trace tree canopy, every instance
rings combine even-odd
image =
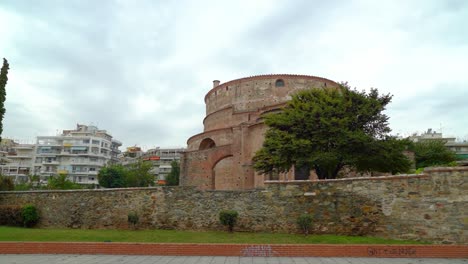
[[[150,173],[151,168],[151,164],[143,161],[139,161],[133,164],[132,164],[127,167],[120,165],[109,165],[103,168],[99,171],[98,176],[99,185],[103,187],[110,188],[138,187],[143,187],[154,186],[155,182],[155,176]]]
[[[392,95],[379,95],[377,89],[371,89],[369,93],[352,89],[345,83],[336,88],[316,88],[303,90],[293,95],[285,108],[281,112],[271,113],[264,116],[265,123],[269,128],[266,134],[263,146],[256,154],[253,159],[255,169],[262,173],[285,172],[295,166],[296,170],[301,168],[314,169],[320,179],[327,179],[336,178],[340,170],[345,166],[350,166],[359,171],[402,172],[408,171],[411,166],[411,162],[403,153],[406,147],[406,142],[400,141],[389,135],[388,117],[382,113],[391,101]]]
[[[426,140],[412,143],[410,146],[410,150],[414,151],[415,158],[416,168],[423,168],[432,166],[443,165],[447,165],[457,160],[456,154],[445,146],[447,142],[444,140],[440,140],[435,139],[431,140]]]
[[[4,103],[6,99],[6,85],[8,80],[8,76],[9,65],[8,61],[4,58],[3,59],[3,65],[0,71],[0,142],[1,140],[1,135],[3,131],[3,121],[4,115],[6,111],[4,105]]]

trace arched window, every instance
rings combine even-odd
[[[285,85],[284,81],[282,79],[278,79],[277,81],[276,79],[275,86],[278,87],[284,87]]]
[[[214,141],[210,138],[206,138],[202,140],[199,147],[199,150],[203,150],[212,148],[216,147],[216,145]]]

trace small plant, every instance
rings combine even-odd
[[[297,224],[299,228],[306,236],[309,234],[311,226],[312,226],[312,216],[308,214],[304,214],[300,216],[299,216],[297,220]]]
[[[139,217],[137,213],[135,212],[131,212],[129,213],[128,214],[128,222],[132,224],[134,229],[135,229],[135,228],[139,221]]]
[[[234,227],[237,221],[238,216],[238,212],[233,210],[224,210],[219,213],[219,219],[221,224],[227,226],[229,232],[233,232]]]
[[[39,219],[39,215],[37,210],[35,206],[30,204],[22,207],[22,211],[23,225],[26,227],[32,227],[38,223]]]

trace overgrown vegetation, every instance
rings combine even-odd
[[[78,189],[82,189],[82,186],[69,180],[68,179],[66,174],[60,174],[56,176],[54,176],[49,178],[48,183],[45,189],[60,190]]]
[[[263,146],[253,158],[255,170],[265,174],[276,172],[286,172],[294,166],[298,170],[315,170],[320,180],[336,178],[340,170],[345,166],[353,167],[360,172],[370,171],[389,172],[396,173],[409,171],[412,162],[403,153],[406,147],[405,143],[389,135],[388,117],[382,113],[391,101],[392,95],[380,95],[376,89],[371,89],[369,93],[352,89],[344,83],[337,88],[316,88],[301,91],[295,94],[282,111],[265,115],[265,122],[269,128],[266,134]]]
[[[169,174],[167,175],[166,180],[166,185],[171,186],[177,186],[179,185],[180,169],[180,163],[175,160],[171,162],[171,170]]]
[[[131,225],[132,223],[133,229],[135,229],[137,224],[138,224],[139,220],[139,217],[137,213],[135,212],[129,212],[128,215],[128,221]]]
[[[6,205],[2,205],[4,206],[0,206],[0,225],[15,226],[23,226],[22,208],[20,206]]]
[[[313,219],[311,215],[307,214],[302,214],[304,215],[299,216],[297,220],[297,223],[298,227],[305,236],[309,235],[311,226],[312,226],[312,221]]]
[[[140,161],[127,167],[120,165],[109,165],[101,169],[98,174],[98,179],[99,183],[102,187],[109,188],[139,187],[146,187],[155,185],[155,176],[150,173],[151,167],[152,167],[150,163],[146,163],[142,161]]]
[[[0,191],[10,191],[14,190],[14,183],[12,177],[11,177],[0,175]]]
[[[238,213],[237,211],[231,210],[224,210],[219,213],[219,219],[221,224],[227,226],[229,232],[233,232],[235,224],[237,223]]]
[[[0,226],[0,241],[43,241],[82,242],[101,242],[105,241],[120,242],[173,243],[231,243],[254,244],[316,244],[320,243],[331,244],[422,244],[421,242],[385,239],[383,238],[356,236],[318,235],[311,235],[307,236],[296,234],[268,233],[260,233],[238,232],[228,234],[220,231],[201,232],[191,231],[167,230],[100,230],[78,229],[31,229]]]

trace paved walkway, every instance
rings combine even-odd
[[[267,258],[263,257],[205,257],[145,256],[111,255],[10,255],[0,255],[0,264],[81,264],[162,264],[260,264],[328,264],[417,264],[421,263],[438,264],[468,264],[468,259],[438,259],[416,258],[325,258],[303,257],[271,257]]]

